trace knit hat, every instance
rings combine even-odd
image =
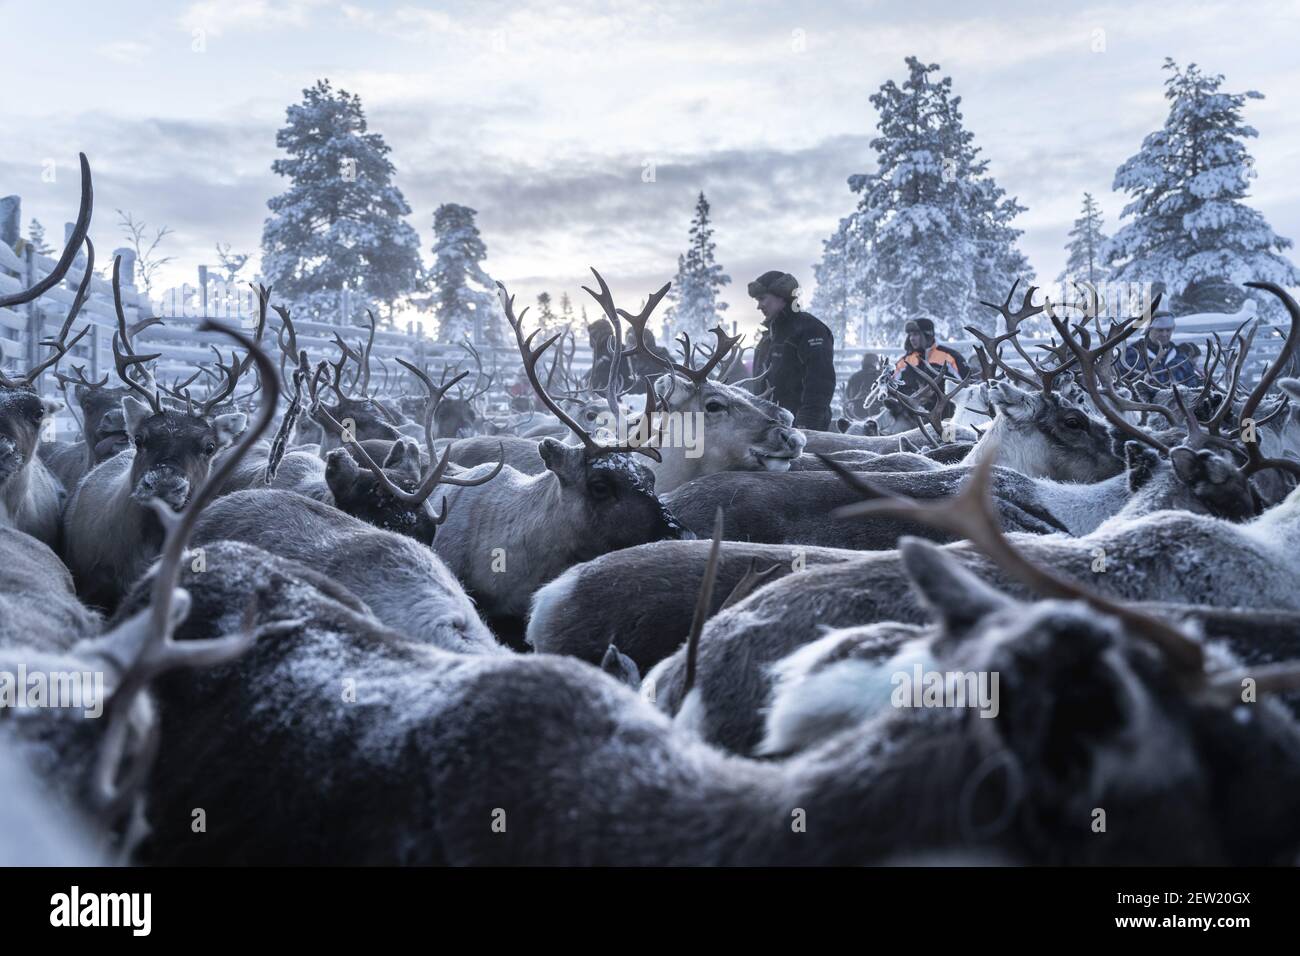
[[[747,290],[750,297],[756,299],[770,293],[788,301],[792,300],[799,286],[797,281],[792,275],[775,270],[767,272],[748,284]]]

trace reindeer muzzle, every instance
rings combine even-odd
[[[132,497],[138,503],[143,504],[151,500],[161,500],[174,510],[180,511],[188,501],[190,490],[189,480],[181,473],[169,467],[155,467],[146,472],[136,484]]]

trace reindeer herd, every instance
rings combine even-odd
[[[882,375],[867,418],[830,433],[806,431],[737,374],[740,340],[715,328],[712,349],[683,340],[680,361],[646,346],[644,333],[667,285],[635,315],[619,308],[600,274],[590,292],[614,328],[607,381],[554,381],[562,335],[538,339],[503,287],[499,296],[534,397],[512,421],[494,420],[482,403],[492,381],[400,361],[402,374],[371,377],[370,341],[314,356],[299,347],[291,315],[262,287],[255,329],[203,328],[228,347],[184,381],[162,382],[133,328],[118,305],[113,382],[59,369],[86,330],[74,331],[94,267],[91,172],[83,156],[81,212],[54,271],[0,307],[32,302],[64,280],[84,246],[84,273],[73,304],[39,364],[0,375],[0,855],[3,863],[460,864],[1296,863],[1300,852],[1300,490],[1300,381],[1286,377],[1300,342],[1300,307],[1282,288],[1262,283],[1291,317],[1282,351],[1253,385],[1245,373],[1255,330],[1207,343],[1200,387],[1191,393],[1126,378],[1113,359],[1151,310],[1103,328],[1099,301],[996,303],[1006,331],[981,337],[979,375],[903,395]],[[949,701],[916,707],[897,697],[900,673],[994,677],[993,714]],[[19,692],[93,675],[98,700],[17,706]],[[51,372],[82,426],[76,443],[45,440],[63,402],[42,395]],[[1019,333],[1034,315],[1051,320],[1058,345],[1032,358]],[[699,442],[683,443],[669,422],[696,422]],[[263,343],[274,331],[280,367]]]

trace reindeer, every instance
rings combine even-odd
[[[793,416],[777,405],[754,395],[744,388],[709,377],[735,347],[740,338],[727,336],[720,327],[713,330],[717,346],[700,367],[692,366],[693,349],[688,338],[684,340],[684,363],[675,362],[652,351],[646,344],[646,326],[655,308],[667,293],[669,283],[651,295],[637,316],[617,308],[604,278],[592,268],[600,292],[584,286],[584,290],[598,302],[613,325],[619,358],[611,366],[616,373],[625,359],[637,354],[653,367],[665,369],[654,381],[655,397],[662,410],[659,433],[651,433],[661,458],[651,463],[658,489],[669,492],[695,477],[727,470],[784,472],[803,450],[803,435],[793,427]],[[617,345],[621,334],[620,317],[629,323],[636,343],[631,349]],[[618,374],[611,374],[609,412],[617,419]],[[685,440],[686,428],[695,422],[701,423],[696,446]],[[671,427],[672,423],[682,423],[675,434]]]
[[[122,399],[122,409],[132,448],[101,463],[86,475],[70,500],[64,522],[65,553],[82,597],[109,610],[158,553],[164,533],[149,502],[160,501],[179,512],[193,493],[204,482],[218,452],[232,443],[244,430],[248,419],[243,412],[216,413],[216,409],[232,395],[240,377],[252,363],[254,352],[242,361],[219,363],[225,381],[206,400],[181,412],[164,407],[160,390],[137,383],[129,372],[158,356],[136,354],[129,343],[121,302],[120,257],[114,262],[113,285],[119,325],[112,346],[118,376],[134,394]]]
[[[55,786],[43,789],[42,798],[72,826],[63,845],[42,844],[40,831],[7,832],[6,850],[15,845],[19,858],[48,865],[68,856],[76,862],[126,862],[147,829],[143,787],[150,771],[160,733],[158,713],[147,686],[160,675],[176,668],[212,666],[240,654],[257,638],[275,633],[275,628],[249,629],[212,640],[175,642],[172,635],[189,610],[189,595],[175,586],[191,529],[197,516],[237,460],[232,458],[198,489],[180,517],[160,503],[153,504],[165,529],[164,549],[141,607],[117,621],[106,634],[88,633],[99,619],[82,610],[75,633],[60,632],[64,623],[40,625],[28,618],[30,627],[17,644],[0,640],[0,671],[13,673],[17,667],[49,676],[86,673],[102,676],[102,687],[87,690],[80,707],[17,708],[0,721],[0,756],[17,771]],[[71,585],[64,570],[61,581],[51,573],[33,591],[40,596],[44,612],[53,610],[46,603],[72,606]],[[3,811],[7,824],[24,811],[23,779],[5,782],[11,789]],[[276,400],[274,389],[243,446],[246,451],[271,422]],[[255,348],[241,333],[206,326],[230,335],[250,349]],[[28,557],[42,558],[37,544],[29,538]],[[273,367],[260,352],[255,358],[265,371]],[[44,632],[46,639],[34,639],[31,629]],[[58,563],[46,552],[45,563]]]
[[[663,450],[644,445],[644,435],[651,435],[655,398],[647,382],[642,434],[614,444],[600,444],[548,394],[536,371],[539,358],[557,341],[555,336],[533,348],[536,331],[525,338],[522,322],[527,309],[516,316],[504,287],[498,284],[503,310],[515,334],[527,377],[541,402],[568,427],[581,444],[575,447],[547,437],[535,445],[547,471],[531,477],[507,467],[489,487],[455,488],[446,496],[450,510],[444,532],[435,539],[434,549],[492,617],[523,621],[533,592],[572,565],[612,550],[661,539],[682,537],[683,529],[656,496],[657,475],[634,459],[636,454],[657,462]],[[464,472],[477,478],[483,465]]]
[[[299,440],[319,443],[322,457],[341,445],[340,436],[325,425],[322,412],[327,413],[336,421],[347,427],[349,435],[360,441],[375,439],[393,441],[401,437],[402,419],[370,393],[370,357],[376,330],[376,322],[369,310],[369,337],[366,345],[355,351],[335,332],[335,342],[341,353],[337,362],[331,364],[334,374],[327,385],[337,398],[335,404],[329,405],[320,400],[314,403],[311,413],[299,421]],[[357,368],[347,392],[344,391],[343,374],[350,360]]]
[[[482,356],[472,343],[467,340],[458,344],[474,359],[477,371],[475,382],[467,394],[461,389],[453,396],[440,402],[435,412],[433,422],[433,437],[454,439],[470,437],[485,432],[487,419],[482,407],[482,399],[489,393],[496,374],[486,374],[483,367]]]
[[[152,863],[330,864],[857,864],[886,862],[902,853],[977,851],[1028,863],[1264,863],[1290,860],[1300,840],[1290,795],[1300,780],[1300,737],[1293,719],[1268,698],[1243,721],[1232,706],[1242,673],[1259,677],[1266,695],[1293,678],[1294,668],[1237,671],[1221,656],[1215,670],[1196,670],[1188,661],[1201,646],[1183,632],[1126,606],[1094,603],[1092,595],[1022,604],[975,589],[953,564],[919,560],[909,548],[910,582],[940,607],[952,593],[971,594],[970,613],[941,618],[928,651],[942,665],[1003,673],[1002,719],[985,722],[954,710],[885,708],[781,760],[753,761],[720,753],[595,667],[551,656],[473,657],[420,648],[286,576],[240,573],[241,560],[223,560],[184,581],[202,608],[206,589],[222,595],[208,614],[192,613],[181,634],[199,640],[211,634],[227,598],[265,595],[256,608],[294,606],[303,616],[293,623],[260,615],[251,624],[277,628],[244,656],[197,679],[179,671],[158,683],[165,729],[148,791],[156,827],[142,857]],[[200,840],[188,828],[195,793],[202,793],[211,824]],[[1101,838],[1087,826],[1097,804],[1125,823]],[[696,608],[708,607],[715,581],[707,567]],[[819,824],[796,834],[789,822],[797,809]],[[354,684],[358,704],[339,703],[338,687]],[[282,709],[311,716],[286,730]],[[246,707],[249,699],[276,699],[278,707]],[[1103,716],[1082,720],[1079,701]],[[1226,776],[1242,786],[1212,786]]]
[[[69,342],[67,336],[88,295],[94,262],[94,246],[86,236],[92,215],[93,189],[88,159],[81,153],[81,200],[78,218],[61,256],[48,276],[26,289],[0,298],[0,310],[33,301],[61,282],[73,264],[83,240],[87,248],[87,261],[74,299],[57,337],[44,343],[54,351],[20,376],[12,377],[0,370],[0,523],[31,534],[52,547],[59,546],[59,522],[66,496],[64,488],[37,456],[36,449],[48,421],[63,407],[61,402],[40,397],[36,384],[43,372],[57,364],[89,330],[88,324]]]
[[[73,387],[73,402],[80,411],[81,438],[74,442],[41,443],[38,448],[41,459],[69,493],[75,489],[82,477],[100,463],[127,448],[130,443],[126,434],[121,399],[130,393],[128,389],[107,386],[108,376],[97,382],[87,381],[84,367],[74,367],[76,378],[57,373],[61,388]]]

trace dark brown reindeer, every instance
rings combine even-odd
[[[426,474],[422,472],[421,453],[415,442],[402,438],[392,442],[381,464],[377,463],[362,442],[358,441],[324,408],[314,408],[313,414],[330,432],[339,436],[344,446],[327,453],[325,467],[325,480],[336,506],[345,512],[384,529],[407,535],[427,545],[433,545],[437,528],[447,519],[447,501],[443,499],[441,511],[435,514],[428,500],[437,487],[477,487],[495,479],[504,466],[504,456],[491,472],[471,478],[462,478],[448,474],[449,452],[444,450],[442,457],[433,464],[433,423],[447,392],[469,373],[463,373],[437,387],[420,368],[398,357],[398,362],[421,381],[427,392],[427,402],[423,416],[426,450],[433,467]]]

